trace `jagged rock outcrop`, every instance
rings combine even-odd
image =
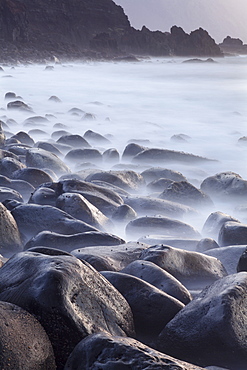
[[[222,52],[207,32],[201,29],[195,31],[188,35],[181,28],[174,26],[170,32],[151,31],[144,27],[140,31],[131,27],[129,21],[122,8],[110,0],[45,0],[41,2],[37,0],[0,0],[0,47],[2,60],[10,58],[15,59],[35,59],[55,56],[71,58],[87,56],[96,57],[111,57],[131,53],[145,55],[157,55],[161,56],[172,55],[218,56]]]
[[[227,36],[223,41],[223,42],[219,44],[221,50],[226,54],[247,54],[247,45],[243,43],[243,42],[241,39],[237,38],[233,38],[229,36]]]

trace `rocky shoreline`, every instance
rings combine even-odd
[[[133,140],[126,144],[122,153],[116,147],[117,138],[110,134],[105,136],[91,128],[96,118],[93,113],[83,111],[79,105],[69,110],[68,115],[77,119],[85,128],[83,136],[60,122],[47,111],[40,117],[28,102],[14,92],[6,91],[1,117],[0,152],[0,206],[1,218],[0,249],[1,257],[0,279],[1,345],[0,367],[18,370],[39,369],[78,370],[101,369],[170,369],[193,370],[213,366],[233,370],[244,370],[246,366],[246,304],[247,274],[246,259],[247,225],[231,215],[214,210],[214,203],[220,201],[240,207],[247,194],[247,181],[234,172],[221,172],[204,178],[199,186],[193,185],[182,172],[186,165],[190,168],[217,163],[214,159],[187,152],[154,147],[152,143]],[[14,134],[11,129],[20,123],[14,121],[16,112],[25,113],[26,117],[21,129]],[[203,210],[209,215],[201,230],[193,226]],[[59,96],[46,97],[52,105],[60,104]],[[189,138],[182,134],[174,136],[172,140],[185,141]],[[181,172],[169,169],[174,162],[181,168]]]

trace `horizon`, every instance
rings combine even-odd
[[[246,20],[247,14],[247,0],[207,0],[207,3],[203,0],[172,0],[155,0],[155,8],[153,0],[122,0],[113,0],[116,4],[122,6],[132,26],[140,30],[144,25],[152,31],[159,30],[165,32],[170,31],[170,28],[174,25],[180,26],[188,33],[200,27],[206,30],[217,43],[220,43],[228,36],[241,39],[244,43],[247,43],[247,24]]]

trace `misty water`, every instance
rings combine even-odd
[[[51,140],[51,133],[59,129],[52,126],[58,122],[67,126],[64,130],[81,135],[90,129],[110,138],[112,144],[108,146],[117,149],[121,155],[128,142],[134,140],[147,147],[165,148],[182,151],[217,160],[217,161],[192,166],[177,164],[156,163],[156,166],[177,170],[184,174],[191,183],[198,187],[206,177],[225,171],[234,171],[247,180],[247,145],[240,145],[237,139],[247,135],[247,56],[216,59],[216,63],[183,63],[183,59],[145,59],[137,63],[105,62],[84,62],[53,64],[53,70],[47,70],[45,65],[19,65],[14,68],[6,66],[1,74],[1,118],[5,123],[7,119],[14,119],[16,123],[10,123],[6,133],[7,137],[22,130],[27,132],[35,128],[45,131],[47,134],[32,135],[35,140]],[[32,108],[34,113],[6,110],[7,102],[4,98],[5,93],[11,91],[22,97],[24,102]],[[235,210],[236,204],[215,204],[215,208],[204,213],[199,221],[192,220],[193,226],[200,228],[210,213],[218,210],[239,217]],[[71,115],[68,111],[75,107],[94,115],[96,120],[84,121],[80,115]],[[50,122],[29,126],[24,124],[25,119],[34,116],[47,116]],[[183,134],[190,136],[185,142],[171,140],[172,135]],[[59,103],[47,100],[52,96],[56,96],[62,101]],[[70,165],[72,171],[76,171],[80,168],[72,163]],[[104,168],[110,169],[112,165],[105,163]],[[139,169],[130,163],[129,168]],[[141,172],[147,167],[139,167]],[[103,152],[107,147],[99,148]],[[246,221],[243,217],[240,221]]]

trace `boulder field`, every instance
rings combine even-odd
[[[201,157],[193,153],[153,147],[151,142],[140,145],[130,141],[120,150],[113,135],[104,135],[91,129],[90,122],[96,118],[76,107],[69,114],[75,114],[86,129],[84,135],[71,132],[68,126],[56,122],[50,134],[51,123],[47,117],[36,116],[26,102],[21,103],[15,94],[8,92],[7,97],[6,115],[1,118],[0,153],[0,287],[1,343],[0,368],[16,370],[31,369],[50,370],[131,369],[198,370],[205,367],[245,370],[247,361],[247,302],[247,266],[246,262],[247,232],[246,221],[220,210],[220,201],[238,205],[247,198],[247,181],[235,172],[222,172],[204,176],[200,184],[187,177],[186,168],[198,170],[201,165],[210,166],[217,162],[212,158]],[[12,112],[25,110],[27,117],[21,130],[11,133]],[[181,172],[171,168],[174,162]],[[52,104],[60,104],[53,96]]]

